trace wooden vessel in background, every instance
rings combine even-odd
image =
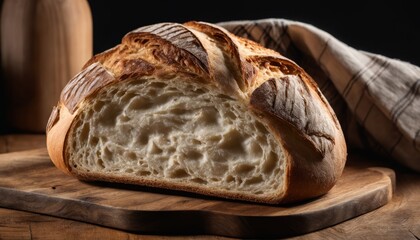
[[[2,4],[1,21],[1,55],[3,76],[6,104],[6,115],[8,127],[14,131],[43,133],[53,106],[57,103],[61,91],[65,84],[80,70],[83,65],[93,54],[92,18],[90,8],[87,0],[4,0]]]

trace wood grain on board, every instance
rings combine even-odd
[[[190,235],[201,234],[232,237],[283,237],[296,236],[333,226],[384,206],[391,200],[395,182],[394,171],[387,168],[370,168],[347,166],[341,178],[335,187],[323,197],[292,205],[268,205],[226,200],[179,192],[119,184],[82,182],[57,170],[50,160],[44,147],[38,149],[0,154],[0,195],[5,197],[0,198],[0,207],[22,210],[85,222],[126,231],[147,234],[177,234]]]

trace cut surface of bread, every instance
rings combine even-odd
[[[194,188],[204,191],[207,187],[222,192],[237,194],[269,196],[279,195],[279,187],[283,186],[285,161],[281,148],[265,126],[250,113],[245,105],[215,90],[212,91],[196,83],[185,83],[181,80],[174,79],[169,81],[143,80],[135,80],[122,84],[117,84],[98,94],[74,120],[75,124],[69,134],[72,144],[67,145],[69,164],[76,171],[82,174],[97,173],[112,176],[116,178],[123,177],[129,180],[138,178],[151,184],[158,181],[176,188]]]
[[[178,190],[225,198],[265,203],[284,203],[307,199],[323,195],[332,188],[342,173],[346,159],[346,147],[340,126],[334,113],[309,75],[292,61],[271,50],[245,39],[239,38],[212,24],[200,22],[189,22],[184,24],[164,23],[143,27],[127,34],[120,45],[93,57],[79,74],[64,88],[59,102],[52,111],[47,128],[47,146],[51,159],[58,168],[69,174],[84,180],[116,182]]]

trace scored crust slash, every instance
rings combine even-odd
[[[341,127],[334,112],[311,77],[293,61],[276,52],[249,40],[235,36],[219,26],[210,23],[191,21],[184,23],[161,23],[142,27],[126,34],[119,45],[91,58],[80,72],[63,88],[58,104],[54,107],[47,125],[47,148],[52,161],[61,170],[82,180],[95,181],[107,181],[178,190],[236,200],[273,204],[296,202],[320,196],[328,192],[341,176],[347,157],[347,148]]]

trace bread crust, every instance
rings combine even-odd
[[[82,71],[71,80],[63,90],[59,101],[52,111],[46,130],[47,134],[47,148],[52,161],[60,169],[69,174],[85,180],[95,180],[112,181],[181,190],[227,198],[266,203],[281,203],[294,202],[320,196],[328,192],[335,184],[341,175],[347,158],[347,148],[341,127],[334,112],[311,77],[293,61],[272,50],[263,47],[249,40],[235,36],[219,26],[203,22],[192,21],[183,24],[173,23],[161,23],[140,28],[125,35],[121,44],[107,51],[96,55],[86,63]],[[95,97],[96,93],[107,86],[130,79],[147,78],[171,79],[174,75],[181,76],[186,81],[193,81],[212,86],[246,104],[262,122],[266,123],[285,152],[287,162],[285,191],[275,196],[263,198],[221,190],[208,191],[186,184],[182,186],[162,180],[148,180],[122,179],[117,176],[100,174],[87,174],[78,172],[70,167],[66,145],[74,139],[69,139],[68,135],[72,128],[73,121],[88,100]]]

